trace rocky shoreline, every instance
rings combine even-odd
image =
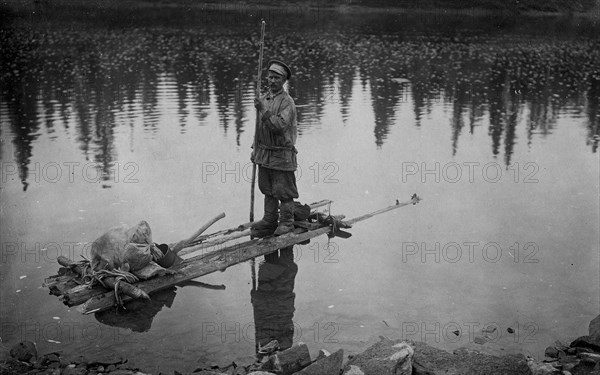
[[[452,353],[430,346],[425,343],[380,337],[379,341],[358,355],[349,355],[344,361],[344,354],[342,349],[331,354],[321,349],[313,361],[306,344],[298,343],[288,349],[265,355],[251,364],[243,365],[232,363],[226,366],[196,369],[192,374],[203,375],[381,375],[387,374],[402,375],[480,374],[491,375],[509,374],[548,375],[600,375],[600,314],[589,324],[589,334],[578,338],[568,345],[556,342],[545,350],[545,360],[538,362],[521,354],[497,356],[486,354],[473,350],[461,348]],[[91,361],[81,357],[68,359],[55,352],[38,356],[35,344],[27,340],[14,346],[10,352],[11,358],[0,362],[0,375],[94,375],[99,374],[122,375],[145,375],[149,374],[137,368],[130,367],[125,360],[105,361]],[[173,375],[183,375],[175,370]]]

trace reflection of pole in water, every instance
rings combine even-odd
[[[255,262],[255,258],[253,258],[250,262],[251,269],[252,287],[252,291],[255,291],[256,289],[257,284],[256,275]]]
[[[274,253],[265,255],[265,261],[259,265],[257,282],[257,286],[251,290],[251,302],[253,306],[255,329],[255,347],[257,354],[259,346],[262,347],[274,340],[278,340],[281,351],[291,347],[293,342],[294,328],[293,322],[295,295],[293,291],[295,278],[299,267],[293,262],[293,245]]]

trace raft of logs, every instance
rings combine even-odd
[[[134,298],[128,295],[135,295],[147,299],[149,294],[217,271],[222,271],[231,266],[278,250],[329,232],[331,228],[325,224],[304,222],[296,223],[297,229],[293,232],[282,236],[259,239],[253,239],[226,246],[222,244],[250,235],[250,227],[252,223],[248,222],[235,228],[219,231],[211,234],[200,236],[189,242],[186,247],[179,251],[177,255],[190,257],[171,267],[168,272],[147,280],[138,282],[132,285],[122,281],[119,286],[123,294],[123,303]],[[104,283],[112,290],[108,290],[101,285],[90,287],[82,282],[82,277],[86,271],[81,263],[77,263],[60,255],[58,261],[61,266],[57,275],[47,277],[43,285],[48,288],[51,294],[59,296],[63,303],[70,307],[77,306],[77,310],[84,314],[87,314],[108,309],[115,305],[116,301],[113,288],[115,284],[114,278],[104,278]],[[323,200],[309,205],[312,212],[331,204],[330,200]],[[219,245],[219,249],[209,251]],[[127,290],[134,286],[135,290]],[[174,243],[171,247],[178,246]]]
[[[121,292],[122,303],[138,297],[147,298],[153,293],[217,271],[223,271],[233,265],[256,258],[336,230],[335,225],[317,221],[311,222],[294,222],[296,230],[280,236],[252,239],[227,245],[222,244],[250,235],[250,222],[234,228],[200,236],[185,244],[185,248],[179,250],[178,254],[191,256],[155,277],[132,284],[121,282],[117,285]],[[112,278],[104,279],[106,286],[114,289],[109,290],[101,285],[89,286],[82,282],[82,277],[88,272],[82,264],[60,256],[58,260],[62,267],[56,275],[46,278],[44,285],[54,295],[59,296],[63,303],[71,307],[75,305],[80,313],[87,314],[106,310],[116,305],[117,301],[114,290],[115,282]],[[360,221],[402,206],[419,203],[420,198],[415,195],[408,201],[403,203],[397,202],[391,206],[344,222],[350,224]],[[309,205],[313,214],[320,208],[331,204],[331,200],[323,200]],[[182,246],[180,242],[171,246]],[[220,247],[209,251],[205,249]]]

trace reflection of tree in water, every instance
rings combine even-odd
[[[588,129],[588,145],[592,145],[592,152],[597,152],[600,138],[600,77],[590,77],[590,88],[587,93],[588,107],[587,106]]]
[[[382,72],[372,72],[370,76],[371,97],[373,109],[375,117],[375,126],[374,130],[376,147],[381,147],[386,139],[389,132],[389,127],[393,122],[395,118],[395,107],[405,95],[402,85],[395,82],[386,77]]]
[[[210,88],[211,80],[209,76],[210,69],[207,57],[203,54],[199,54],[189,46],[189,50],[183,51],[181,59],[176,59],[173,63],[173,69],[175,73],[176,81],[177,86],[186,85],[190,86],[188,90],[178,88],[178,92],[185,96],[179,98],[180,103],[187,101],[191,102],[191,108],[197,119],[201,122],[208,116],[207,109],[210,103],[211,95]],[[194,39],[190,39],[189,44],[197,41]],[[182,104],[180,104],[180,115],[182,114]],[[190,111],[186,109],[186,114]]]
[[[178,71],[177,69],[174,75],[174,80],[176,84],[177,98],[178,107],[179,125],[183,133],[186,126],[187,118],[189,114],[189,109],[187,105],[188,91],[188,86],[190,83],[192,78],[187,71]]]
[[[106,181],[111,178],[110,171],[116,151],[114,147],[114,133],[115,121],[113,109],[113,104],[117,98],[115,98],[116,88],[116,82],[111,80],[107,82],[102,78],[98,78],[95,83],[95,115],[93,121],[95,128],[95,136],[92,142],[95,144],[94,157],[94,161],[98,163],[99,173],[102,173],[102,179]]]
[[[254,97],[254,92],[249,91],[248,88],[245,92],[241,82],[238,81],[239,88],[240,89],[236,91],[236,95],[234,105],[235,126],[236,136],[236,145],[241,147],[241,135],[243,132],[245,111],[244,113],[243,98],[246,97]]]
[[[242,89],[241,86],[247,82],[240,82],[239,77],[242,66],[239,62],[234,61],[227,56],[219,55],[214,60],[211,70],[215,91],[215,95],[217,103],[217,108],[220,125],[226,135],[229,127],[231,105],[230,101],[234,100],[234,107],[236,103],[241,106]]]
[[[492,81],[485,79],[473,79],[467,75],[478,77],[486,74],[485,69],[475,61],[467,59],[453,64],[451,70],[450,79],[442,72],[438,68],[434,68],[432,75],[436,82],[434,86],[443,84],[443,90],[448,99],[452,101],[452,113],[451,117],[452,135],[452,154],[456,156],[458,149],[458,144],[460,136],[465,125],[465,116],[468,111],[469,121],[469,132],[473,135],[476,124],[483,118],[486,93],[488,88],[487,85],[493,86]]]
[[[439,92],[438,88],[440,84],[439,76],[433,74],[434,66],[425,58],[421,56],[417,56],[409,62],[404,70],[400,70],[397,74],[410,77],[411,85],[411,93],[413,101],[413,108],[415,115],[415,126],[420,127],[422,118],[424,113],[430,114],[432,109],[432,103],[440,98],[433,93]]]
[[[294,286],[295,277],[298,271],[298,267],[293,260],[293,247],[289,247],[265,256],[265,261],[259,265],[257,287],[251,291],[251,300],[253,307],[257,350],[259,345],[263,346],[273,340],[277,340],[282,350],[291,347],[293,342],[294,330],[293,318],[295,309],[294,303],[295,299]]]
[[[314,124],[320,122],[319,113],[322,113],[322,103],[320,103],[320,99],[315,92],[323,91],[319,88],[321,84],[321,78],[320,73],[316,75],[307,77],[298,77],[293,79],[290,84],[290,94],[298,106],[297,111],[298,133],[301,136],[305,128],[311,127]]]
[[[488,91],[489,113],[489,128],[488,133],[491,137],[492,141],[492,155],[498,156],[501,143],[501,139],[504,128],[504,116],[506,109],[504,84],[506,83],[507,75],[505,70],[499,68],[497,73],[489,81],[490,86]]]
[[[339,89],[340,109],[343,121],[345,122],[349,119],[350,113],[350,105],[352,97],[353,82],[355,75],[355,68],[349,69],[341,69],[338,74]]]
[[[299,18],[293,21],[295,28],[282,22],[279,34],[269,35],[264,58],[280,57],[289,62],[295,72],[290,90],[297,103],[303,105],[298,111],[300,135],[306,128],[319,124],[329,101],[339,99],[343,121],[348,119],[354,81],[357,70],[364,93],[370,86],[372,108],[375,115],[374,134],[377,148],[385,143],[397,104],[404,99],[404,87],[390,79],[396,77],[409,79],[416,126],[421,126],[423,115],[430,113],[434,102],[442,96],[453,103],[451,148],[457,152],[467,110],[471,134],[487,109],[490,118],[489,133],[493,156],[504,152],[505,163],[510,163],[520,112],[527,108],[527,142],[532,143],[536,134],[551,135],[560,111],[574,107],[586,112],[589,132],[586,142],[597,152],[599,127],[598,112],[600,91],[594,63],[598,58],[597,42],[573,39],[550,41],[546,38],[527,40],[497,38],[492,24],[483,19],[455,19],[447,24],[438,19],[431,30],[409,17],[402,18],[402,32],[415,33],[408,36],[399,32],[397,18],[380,21],[360,17],[360,23],[353,22],[353,16],[347,15],[338,23],[325,19],[318,34],[306,28],[311,22]],[[87,159],[99,162],[106,179],[115,159],[114,132],[120,112],[129,117],[130,127],[135,122],[137,105],[142,105],[143,127],[154,134],[158,125],[159,84],[164,77],[173,80],[181,128],[191,113],[201,121],[206,118],[213,85],[221,129],[226,133],[233,121],[238,145],[244,128],[244,101],[252,90],[256,66],[258,29],[249,36],[215,20],[211,30],[194,27],[178,30],[145,27],[114,30],[97,26],[84,33],[56,26],[38,30],[21,28],[0,33],[2,48],[2,96],[14,134],[20,178],[25,183],[32,154],[32,142],[42,122],[50,133],[60,118],[66,127],[75,118],[78,145]],[[521,22],[502,24],[502,33],[522,26]],[[458,25],[465,26],[466,33],[453,35],[447,31],[457,29]],[[357,25],[351,32],[341,32],[335,27]],[[245,25],[235,25],[243,29],[256,26],[254,18]],[[482,30],[484,37],[478,36],[475,30]],[[571,27],[570,35],[580,31]]]
[[[151,133],[156,134],[158,126],[158,118],[159,114],[157,110],[158,100],[157,94],[158,92],[158,84],[159,76],[154,72],[150,70],[140,77],[141,89],[141,102],[143,110],[143,120],[144,128],[148,129]]]
[[[27,179],[29,171],[29,165],[33,152],[33,143],[37,137],[35,133],[39,130],[38,119],[36,94],[38,90],[38,80],[26,79],[24,67],[16,62],[26,61],[30,55],[39,48],[39,43],[29,38],[22,38],[21,35],[11,30],[3,31],[0,37],[0,49],[2,53],[0,60],[0,70],[1,74],[0,87],[0,97],[7,107],[7,119],[13,134],[13,142],[15,149],[15,158],[17,165],[19,178],[25,191],[28,186]]]
[[[39,128],[37,121],[38,114],[36,110],[37,104],[36,97],[30,93],[36,91],[35,87],[31,87],[32,83],[17,80],[6,82],[2,91],[2,98],[8,104],[8,114],[13,135],[13,143],[15,147],[15,157],[19,171],[19,177],[25,191],[28,186],[27,179],[29,171],[29,165],[32,155],[33,143],[37,137],[36,134]]]
[[[196,45],[201,43],[197,38],[189,37],[182,40],[178,58],[173,59],[171,66],[173,73],[176,86],[178,103],[178,112],[180,124],[182,132],[186,125],[186,118],[191,112],[201,121],[207,117],[206,109],[210,102],[210,85],[208,60],[204,54],[198,54]]]
[[[92,122],[91,115],[91,110],[88,104],[88,94],[86,90],[87,85],[82,75],[77,74],[74,95],[73,96],[75,112],[77,116],[79,125],[77,129],[79,133],[77,139],[80,143],[79,147],[84,153],[86,160],[89,160],[90,143],[92,139],[92,136],[90,126]]]
[[[483,93],[486,91],[484,87],[485,83],[481,81],[476,82],[471,82],[469,90],[469,99],[467,104],[469,107],[469,130],[470,134],[474,134],[475,127],[478,126],[484,116],[485,112],[486,102],[485,97]]]
[[[464,84],[456,86],[456,93],[454,94],[454,98],[452,106],[451,124],[452,128],[452,155],[455,156],[458,148],[458,140],[464,125],[463,115],[467,102],[468,97],[467,90]]]

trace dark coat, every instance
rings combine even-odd
[[[282,90],[276,94],[267,93],[260,98],[263,104],[265,112],[259,122],[256,132],[256,140],[252,157],[252,161],[259,165],[270,169],[286,171],[295,171],[297,167],[297,162],[295,145],[297,136],[297,119],[295,103],[288,93]]]

